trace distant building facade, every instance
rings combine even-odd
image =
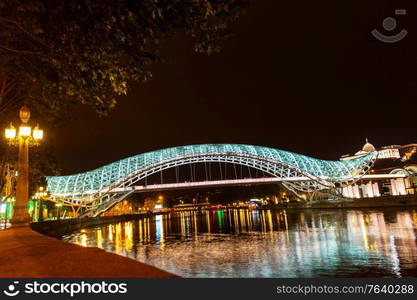
[[[374,151],[378,151],[378,156],[374,165],[369,174],[371,178],[363,179],[352,185],[342,188],[341,192],[345,197],[352,198],[371,198],[385,196],[393,196],[417,194],[417,144],[395,145],[385,146],[377,149],[367,140],[362,149],[352,155],[351,154],[343,155],[339,160],[350,160],[367,154]]]

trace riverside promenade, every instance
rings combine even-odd
[[[0,231],[0,277],[5,278],[26,278],[30,277],[35,278],[113,278],[133,277],[140,278],[158,278],[179,277],[175,275],[152,266],[110,253],[100,249],[84,247],[64,242],[55,238],[46,236],[34,231],[27,225],[12,228]]]

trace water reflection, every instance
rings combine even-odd
[[[338,210],[316,211],[264,211],[231,209],[225,210],[194,212],[182,212],[134,221],[106,225],[101,227],[85,229],[62,238],[67,241],[83,246],[97,247],[144,262],[186,277],[268,277],[385,276],[397,277],[406,276],[417,276],[417,246],[416,242],[417,214],[416,210]]]

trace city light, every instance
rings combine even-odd
[[[35,145],[41,140],[43,139],[44,135],[44,134],[43,130],[39,128],[38,124],[32,131],[32,127],[26,124],[21,124],[23,125],[19,126],[18,132],[11,122],[9,126],[9,127],[5,129],[5,136],[7,140],[8,140],[10,144],[18,144],[20,138],[24,139],[28,139],[27,140]]]
[[[32,198],[40,200],[47,196],[47,192],[43,189],[45,188],[41,186]]]
[[[15,128],[11,123],[9,128],[6,128],[5,133],[5,137],[8,139],[14,139],[16,136],[16,130]]]
[[[33,136],[34,140],[41,140],[43,137],[43,130],[39,129],[38,125],[34,128],[33,132]]]
[[[31,128],[30,126],[23,125],[19,127],[19,136],[25,138],[25,137],[29,137],[31,134],[32,129]]]

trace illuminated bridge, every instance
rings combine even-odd
[[[312,192],[339,188],[353,183],[362,178],[372,166],[378,155],[376,151],[352,160],[342,161],[331,161],[321,160],[290,152],[267,147],[236,144],[204,144],[174,147],[148,152],[127,158],[87,172],[65,176],[47,176],[47,189],[50,193],[50,198],[66,205],[83,208],[91,215],[97,215],[103,212],[135,191],[139,181],[164,170],[190,164],[220,162],[244,166],[259,170],[274,178],[291,191],[296,192]],[[187,182],[182,185],[187,186]]]

